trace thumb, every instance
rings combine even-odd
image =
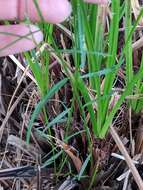
[[[17,25],[10,25],[0,26],[0,57],[12,54],[14,54],[30,50],[36,47],[36,45],[40,43],[43,39],[43,36],[41,31],[37,27],[33,25],[28,25],[21,24]]]
[[[40,17],[37,9],[35,5],[34,0],[0,0],[0,20],[13,20],[17,19],[24,20],[25,16],[28,16],[31,21],[40,21]],[[45,21],[49,22],[50,23],[58,23],[63,21],[70,15],[71,11],[71,4],[67,1],[69,0],[37,0],[37,4],[40,11]]]

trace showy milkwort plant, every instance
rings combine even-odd
[[[72,1],[73,6],[74,26],[74,41],[73,45],[76,53],[74,55],[75,66],[76,68],[74,85],[75,85],[79,92],[83,96],[85,104],[84,106],[88,111],[90,115],[90,118],[95,136],[100,138],[104,138],[113,120],[115,115],[123,102],[128,95],[132,94],[132,90],[137,81],[139,81],[143,72],[142,69],[142,64],[137,75],[132,75],[131,59],[132,53],[129,49],[131,45],[131,37],[142,15],[143,11],[142,10],[133,26],[132,27],[129,18],[126,24],[129,30],[126,34],[126,42],[124,47],[121,53],[120,58],[117,54],[118,41],[120,16],[122,13],[122,8],[120,4],[120,0],[112,0],[111,7],[112,12],[109,24],[109,28],[105,26],[106,12],[106,6],[89,5],[85,3],[81,0]],[[114,87],[114,82],[117,76],[117,73],[120,67],[124,62],[124,55],[128,56],[126,63],[126,75],[127,85],[124,91],[120,96],[120,98],[116,101],[111,110],[110,108],[111,100],[113,96],[112,88]],[[87,74],[86,76],[82,75],[81,77],[81,69],[86,70]],[[89,86],[86,80],[83,79],[88,77]]]

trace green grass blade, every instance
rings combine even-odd
[[[91,157],[91,154],[89,154],[84,162],[78,175],[78,180],[80,181],[81,178],[84,173],[87,166],[90,161]]]
[[[139,74],[136,74],[128,85],[128,86],[123,93],[120,98],[112,109],[112,110],[109,115],[102,129],[100,134],[100,138],[104,138],[110,125],[111,125],[113,119],[118,110],[125,99],[130,93],[130,91],[131,93],[134,86],[137,82],[142,76],[143,74],[143,70],[142,70],[137,73]]]
[[[63,122],[63,118],[67,115],[70,110],[71,109],[67,109],[61,113],[50,122],[48,124],[46,128],[49,128],[56,124]],[[62,120],[62,121],[61,122],[61,120]]]
[[[27,135],[26,139],[27,143],[29,143],[30,137],[31,132],[33,124],[35,120],[38,116],[41,111],[45,105],[53,95],[57,92],[65,85],[68,80],[66,77],[64,80],[63,78],[63,80],[59,82],[50,89],[46,96],[42,98],[35,108],[35,109],[31,117],[28,127]]]
[[[109,37],[109,48],[108,52],[111,56],[107,58],[106,68],[109,68],[116,64],[117,47],[118,43],[119,26],[120,14],[120,1],[113,0],[112,3],[112,17],[110,26]],[[111,90],[116,74],[117,73],[113,73],[105,76],[104,91],[104,95],[109,94]],[[103,124],[106,118],[106,115],[108,111],[108,109],[110,98],[107,98],[107,100],[103,102],[103,106],[102,104],[103,110],[103,117],[102,122]]]

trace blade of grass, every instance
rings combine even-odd
[[[132,56],[133,51],[132,48],[132,37],[131,35],[129,39],[128,36],[129,36],[132,26],[132,20],[131,15],[132,17],[131,10],[131,2],[129,1],[125,1],[125,40],[126,46],[125,51],[126,71],[126,82],[127,86],[128,84],[131,80],[133,76],[133,68],[132,61],[133,63]]]
[[[66,110],[62,112],[58,115],[50,122],[48,124],[46,128],[49,128],[56,124],[63,122],[63,118],[67,115],[70,110],[71,109],[66,109]]]
[[[141,70],[133,77],[131,81],[128,85],[128,86],[123,93],[113,108],[108,117],[106,120],[106,121],[102,129],[100,134],[100,138],[104,138],[108,129],[111,124],[113,119],[119,108],[125,99],[130,93],[130,91],[131,93],[134,86],[141,77],[142,77],[143,73],[143,69]]]
[[[30,136],[33,124],[35,120],[38,116],[40,112],[48,101],[49,101],[50,98],[64,86],[68,80],[67,78],[66,78],[62,80],[53,86],[49,91],[46,96],[43,97],[40,101],[35,108],[35,109],[31,117],[28,127],[27,135],[26,140],[28,144],[30,140]]]
[[[107,58],[106,68],[109,68],[116,64],[117,49],[118,41],[119,28],[120,12],[120,1],[113,0],[112,3],[112,17],[110,25],[109,36],[109,45],[108,52],[111,56]],[[105,81],[104,86],[103,95],[109,94],[111,90],[116,74],[117,73],[113,73],[111,74],[107,74],[105,77]],[[104,123],[107,116],[109,103],[110,102],[110,98],[107,98],[107,100],[103,102],[102,109],[103,107],[102,118],[102,123]]]
[[[89,162],[91,158],[91,154],[89,154],[84,162],[78,175],[78,180],[80,181],[81,178],[84,173]]]

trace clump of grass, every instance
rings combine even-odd
[[[93,130],[96,137],[104,138],[113,120],[115,115],[126,97],[127,96],[133,94],[133,89],[137,83],[137,88],[141,89],[142,83],[141,85],[142,63],[138,73],[134,74],[133,70],[132,51],[132,36],[139,21],[142,14],[142,10],[134,24],[132,24],[131,15],[131,4],[127,2],[120,6],[120,1],[115,1],[113,0],[111,6],[112,15],[111,16],[109,29],[105,37],[105,20],[104,15],[106,11],[104,7],[93,5],[89,5],[85,4],[80,1],[76,2],[78,6],[75,5],[75,1],[72,5],[78,8],[74,12],[76,22],[77,21],[75,33],[76,44],[79,45],[75,48],[83,52],[77,55],[75,62],[79,67],[82,62],[83,54],[86,50],[80,48],[82,47],[86,48],[87,56],[87,60],[88,74],[96,73],[89,78],[89,88],[80,77],[82,75],[78,72],[80,69],[78,66],[77,70],[79,77],[77,81],[80,93],[83,95],[88,110],[90,114],[90,118],[92,122]],[[124,93],[120,95],[120,99],[116,101],[112,108],[112,111],[110,111],[110,105],[113,94],[112,88],[114,88],[114,82],[116,79],[118,71],[122,64],[125,60],[126,82],[126,86],[124,90]],[[125,44],[120,56],[120,58],[117,52],[118,43],[120,15],[122,14],[122,7],[125,7],[125,24]],[[101,76],[96,74],[103,69],[105,69]],[[90,89],[94,92],[91,98],[89,90]],[[140,108],[141,110],[143,105],[139,101]],[[89,17],[92,15],[96,15],[94,19]],[[84,40],[84,46],[81,46],[81,44]],[[106,73],[108,70],[112,71]],[[91,104],[89,106],[89,101]],[[93,101],[94,98],[94,104]]]
[[[29,53],[24,54],[26,60],[29,64],[37,83],[40,96],[40,100],[35,107],[30,119],[27,131],[27,143],[30,142],[31,131],[35,121],[42,111],[44,114],[44,127],[40,127],[36,130],[38,134],[46,139],[50,144],[52,148],[48,155],[49,158],[43,163],[43,167],[53,164],[59,174],[66,165],[67,172],[65,176],[71,175],[75,179],[80,181],[88,174],[89,166],[92,168],[92,175],[90,179],[89,189],[91,189],[94,183],[98,170],[98,163],[95,164],[94,155],[92,154],[94,141],[96,139],[104,139],[114,121],[119,109],[127,97],[132,96],[142,96],[143,88],[142,80],[143,72],[143,56],[137,73],[134,72],[133,65],[133,50],[132,45],[133,39],[133,35],[140,20],[143,15],[142,9],[137,19],[133,22],[131,10],[131,5],[130,1],[123,2],[119,0],[114,0],[109,4],[108,11],[106,6],[85,3],[83,0],[71,0],[73,11],[70,19],[60,26],[56,26],[44,23],[40,11],[37,7],[42,23],[38,25],[43,31],[45,39],[46,48],[38,56],[34,50]],[[68,83],[71,88],[71,100],[67,103],[63,97],[61,101],[61,108],[55,116],[50,117],[47,110],[49,109],[48,104],[58,93],[66,89]],[[84,134],[86,139],[87,147],[86,154],[84,158],[80,155],[75,155],[67,151],[68,144],[72,138],[83,138]],[[53,33],[61,27],[64,31],[71,30],[68,40],[71,49],[64,47],[62,43],[56,40]],[[51,75],[49,71],[50,64],[53,59],[57,61],[60,66],[59,72],[62,72],[62,77],[55,82],[57,83],[52,82]],[[121,93],[114,93],[115,83],[117,79],[119,70],[123,66],[125,73],[125,85]],[[120,23],[124,17],[125,24],[125,42],[120,53],[118,52],[119,42]],[[134,111],[138,113],[143,109],[143,99],[136,99],[134,100],[129,100],[127,105]],[[64,124],[64,130],[62,140],[54,136],[55,125]],[[73,125],[75,117],[79,114],[82,130],[74,132],[72,125]],[[69,164],[68,155],[72,160],[77,172],[73,172],[71,164]],[[55,161],[60,158],[62,161],[56,165]],[[62,95],[65,97],[66,93]]]
[[[46,30],[44,29],[47,41],[53,48],[55,54],[60,62],[65,74],[68,79],[63,79],[62,81],[56,84],[50,89],[49,87],[48,67],[49,63],[50,51],[44,55],[41,55],[45,66],[39,66],[39,64],[35,58],[33,64],[30,60],[30,56],[26,55],[36,79],[41,93],[43,97],[40,102],[36,107],[29,124],[27,141],[29,141],[31,129],[35,120],[42,109],[51,96],[65,84],[65,81],[69,80],[72,87],[72,91],[73,97],[72,101],[78,103],[79,108],[83,121],[83,125],[86,132],[89,148],[92,142],[88,127],[89,123],[87,120],[87,116],[86,111],[89,114],[93,132],[96,138],[105,138],[108,130],[113,121],[116,114],[121,105],[124,101],[126,97],[135,93],[142,93],[142,86],[141,82],[143,73],[142,68],[142,62],[139,70],[137,74],[134,74],[133,70],[132,49],[132,36],[143,13],[142,11],[135,22],[132,24],[131,11],[131,4],[128,2],[121,3],[120,1],[113,0],[111,4],[111,10],[110,19],[107,15],[107,10],[105,6],[94,5],[85,3],[81,0],[72,0],[73,12],[71,19],[68,24],[72,30],[72,35],[71,37],[72,45],[71,49],[60,49],[52,37],[53,27],[52,25],[47,25]],[[125,81],[126,85],[123,93],[119,95],[115,102],[111,106],[114,93],[112,89],[114,88],[114,83],[117,77],[117,74],[120,68],[125,62],[125,69],[126,77]],[[125,15],[125,44],[119,56],[118,54],[119,30],[119,25],[123,15]],[[71,108],[65,110],[58,115],[55,119],[57,123],[69,113],[70,117],[70,121],[72,121],[72,115],[74,111],[74,107],[71,103]],[[133,109],[137,111],[142,109],[142,101],[130,102]],[[73,62],[71,63],[63,58],[64,53],[68,54],[71,53]],[[87,164],[88,156],[79,174],[78,178],[80,178]],[[54,121],[49,123],[51,128],[54,123]],[[106,18],[108,21],[109,25],[106,25]],[[32,53],[32,58],[36,57]],[[70,68],[74,67],[74,71],[75,72]],[[90,150],[88,155],[91,155]],[[134,87],[136,91],[133,91]]]
[[[132,28],[132,19],[131,6],[131,2],[127,2],[126,0],[124,7],[125,5],[125,33],[126,47],[125,52],[126,70],[126,88],[128,88],[128,84],[134,79],[135,73],[134,75],[133,60],[133,50],[132,46],[133,40],[132,41],[133,35],[131,35],[130,34],[130,32]],[[142,99],[141,95],[143,91],[142,90],[142,76],[137,82],[132,90],[133,91],[129,94],[133,94],[135,97],[135,99],[129,101],[129,105],[131,106],[133,111],[137,113],[138,113],[142,110],[143,106]],[[143,56],[141,59],[141,63],[139,63],[139,70],[141,73],[143,61]],[[129,34],[131,36],[129,38]]]

